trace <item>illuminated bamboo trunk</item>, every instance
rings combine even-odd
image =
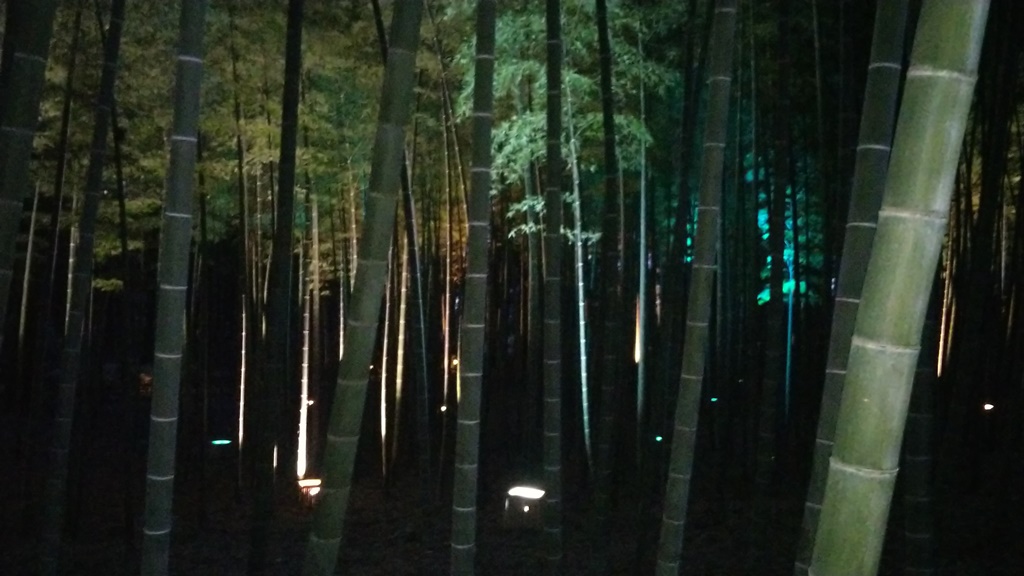
[[[717,0],[711,29],[710,58],[708,70],[708,113],[705,127],[696,235],[694,242],[693,275],[688,297],[683,358],[676,408],[661,530],[658,547],[656,573],[660,576],[674,576],[678,574],[687,514],[707,349],[709,320],[711,315],[712,291],[717,270],[717,250],[720,234],[719,224],[724,156],[728,126],[735,25],[737,12],[736,0]]]
[[[381,91],[381,106],[373,149],[369,190],[367,195],[366,218],[363,224],[364,239],[360,244],[357,262],[359,282],[354,285],[349,315],[346,319],[346,350],[340,364],[337,387],[331,409],[324,458],[324,480],[305,556],[303,575],[308,576],[333,574],[341,541],[366,396],[370,365],[378,323],[380,296],[386,280],[387,254],[394,228],[395,204],[400,186],[400,171],[405,138],[404,130],[409,118],[415,75],[415,63],[423,4],[419,2],[400,2],[395,4],[388,61]]]
[[[970,107],[989,4],[987,0],[927,0],[922,8],[896,130],[886,186],[854,331],[823,502],[809,572],[817,576],[867,576],[877,574],[926,309],[945,231],[959,153]]]
[[[869,65],[849,210],[837,284],[825,377],[812,463],[794,572],[796,576],[806,576],[821,507],[829,458],[834,442],[836,413],[842,393],[853,327],[861,297],[866,263],[875,234],[875,224],[885,184],[902,66],[904,32],[907,15],[907,0],[892,0],[877,4],[871,60]]]
[[[563,561],[562,508],[562,425],[561,414],[562,392],[561,337],[561,272],[563,241],[561,234],[562,216],[562,187],[563,163],[561,151],[562,121],[562,68],[563,48],[560,0],[546,0],[546,73],[547,87],[546,110],[546,159],[544,237],[543,357],[544,361],[543,457],[545,498],[544,519],[544,546],[545,569],[550,574],[560,574]]]
[[[459,368],[461,394],[459,399],[452,511],[451,575],[469,576],[475,573],[479,443],[483,381],[488,260],[488,247],[490,238],[491,136],[493,121],[493,92],[496,4],[495,0],[478,0],[477,7],[472,130],[471,187],[468,196],[468,226],[465,298],[465,311],[462,317],[460,341]]]
[[[146,498],[141,573],[146,576],[167,575],[170,548],[179,392],[185,339],[185,317],[192,220],[192,200],[196,162],[204,25],[207,0],[189,0],[182,3],[179,25],[179,39],[174,100],[175,106],[170,143],[170,161],[161,229],[161,243],[159,255],[157,311],[154,353],[153,396],[151,410],[146,485]]]

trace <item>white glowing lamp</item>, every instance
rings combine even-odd
[[[546,494],[544,490],[536,488],[523,486],[515,486],[508,491],[508,496],[519,497],[530,500],[536,500],[542,498]]]
[[[309,497],[317,496],[321,489],[321,479],[316,478],[298,479],[298,484],[300,489],[303,494]]]
[[[510,488],[505,499],[505,508],[503,518],[503,523],[506,528],[517,528],[538,529],[542,528],[542,510],[544,503],[542,499],[545,494],[544,490],[534,487],[520,485]]]
[[[983,404],[983,410],[988,411],[990,411],[994,409],[994,405],[990,403],[987,403]]]

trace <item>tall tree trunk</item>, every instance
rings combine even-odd
[[[477,6],[472,129],[471,189],[468,201],[469,223],[465,295],[465,312],[462,319],[460,366],[462,371],[461,394],[459,399],[452,511],[452,575],[469,575],[475,574],[476,529],[480,420],[480,406],[483,384],[488,258],[491,206],[490,200],[491,180],[491,135],[493,120],[493,84],[495,61],[495,34],[496,0],[478,0]]]
[[[394,416],[387,467],[389,472],[394,469],[399,451],[404,410],[402,406],[402,402],[405,372],[405,359],[407,327],[409,269],[408,264],[408,248],[405,235],[396,233],[397,254],[396,258],[397,268],[396,275],[398,304],[396,326],[395,379],[393,409]]]
[[[23,209],[23,200],[27,195],[29,184],[29,167],[45,79],[45,72],[57,4],[57,0],[12,1],[8,4],[3,56],[4,61],[3,84],[0,88],[0,348],[3,343],[3,329],[12,278],[16,243]],[[4,392],[0,383],[0,398]]]
[[[29,221],[25,260],[22,279],[22,286],[20,298],[19,315],[17,326],[17,375],[14,380],[18,387],[23,385],[23,376],[26,369],[25,365],[27,358],[26,344],[25,342],[30,289],[35,247],[35,232],[39,207],[40,187],[38,182],[35,187]]]
[[[541,217],[536,208],[529,208],[524,216],[528,225],[526,273],[527,277],[526,320],[526,348],[524,357],[526,386],[520,442],[520,459],[517,463],[519,467],[529,469],[537,465],[537,449],[542,443],[542,415],[538,413],[538,404],[536,400],[542,396],[543,376],[542,368],[543,352],[542,286],[543,276],[542,268],[543,260],[541,241]],[[538,200],[538,172],[534,163],[530,163],[527,167],[524,178],[524,195],[527,200]],[[536,206],[537,202],[532,202],[530,206]]]
[[[719,224],[724,156],[728,127],[735,24],[736,20],[736,0],[717,0],[712,26],[708,74],[708,115],[705,129],[696,236],[694,244],[693,276],[688,298],[683,363],[677,399],[675,426],[673,433],[656,573],[663,576],[678,574],[692,473],[708,339],[708,327],[711,314],[712,294],[717,266],[717,251],[720,233]]]
[[[307,547],[303,573],[307,576],[328,575],[334,572],[351,485],[357,445],[361,429],[371,359],[377,330],[380,304],[387,266],[387,252],[394,226],[394,206],[400,186],[401,161],[404,148],[404,128],[408,121],[415,75],[415,61],[422,10],[421,2],[403,2],[396,4],[392,22],[391,43],[381,96],[381,105],[374,145],[366,215],[357,263],[360,282],[354,286],[351,302],[350,315],[346,320],[346,350],[340,365],[337,389],[331,407],[324,465],[324,484]]]
[[[566,118],[568,137],[569,164],[571,176],[573,232],[573,262],[576,310],[577,314],[580,393],[581,403],[581,415],[586,463],[588,472],[593,473],[593,467],[590,414],[590,395],[588,375],[588,341],[586,319],[585,279],[583,251],[585,242],[582,231],[581,183],[579,161],[579,140],[574,117],[573,103],[569,87],[565,86],[564,91],[566,106]]]
[[[836,413],[841,399],[852,335],[863,286],[866,262],[869,257],[886,178],[903,60],[903,40],[907,17],[907,0],[879,2],[876,11],[871,60],[869,65],[850,203],[836,292],[827,363],[810,478],[805,505],[794,573],[798,576],[806,576],[821,507],[829,460],[834,442]]]
[[[405,230],[412,284],[413,294],[411,314],[414,320],[412,345],[415,351],[416,365],[412,375],[420,381],[414,384],[416,392],[416,422],[419,445],[417,449],[421,496],[425,505],[431,498],[432,488],[431,452],[432,446],[429,431],[431,401],[429,388],[431,383],[427,357],[426,340],[426,313],[428,300],[424,287],[424,279],[429,276],[423,270],[421,249],[426,243],[422,242],[417,231],[417,219],[412,188],[411,162],[403,150],[402,171],[402,196]],[[387,64],[388,43],[378,0],[374,0],[372,4],[383,64]],[[414,120],[412,140],[414,147],[416,140],[416,125]],[[353,211],[352,236],[355,240],[355,220]]]
[[[425,504],[431,493],[431,453],[432,445],[429,432],[430,410],[430,383],[426,347],[426,320],[425,313],[427,302],[424,290],[424,272],[422,264],[422,244],[417,231],[417,217],[410,178],[405,177],[403,181],[402,199],[403,203],[403,210],[411,288],[413,289],[410,314],[413,320],[411,345],[414,351],[415,370],[411,374],[416,397],[416,422],[418,443],[417,450],[421,492],[421,496]]]
[[[562,116],[561,98],[563,49],[560,0],[546,0],[546,32],[547,44],[546,61],[547,97],[546,160],[544,238],[544,281],[543,304],[544,326],[543,340],[544,350],[544,414],[544,441],[543,445],[545,498],[544,519],[544,542],[546,569],[549,574],[560,574],[563,562],[562,509],[562,442],[561,404],[562,398],[561,329],[562,205],[562,185],[563,163],[561,154]]]
[[[844,389],[836,423],[835,440],[809,573],[821,576],[875,574],[878,568],[925,313],[945,230],[955,173],[971,100],[989,4],[987,0],[927,0],[922,9],[895,136],[890,168],[854,331]]]
[[[595,346],[595,361],[600,363],[600,382],[598,440],[595,477],[596,538],[602,539],[610,536],[611,503],[616,405],[626,398],[623,387],[615,388],[619,381],[622,341],[619,334],[622,328],[623,295],[621,218],[618,156],[614,120],[614,94],[612,90],[612,58],[606,0],[596,0],[595,5],[599,50],[603,148],[603,176],[604,186],[599,265],[601,293],[595,304],[594,314],[600,335]],[[607,572],[607,548],[599,545],[597,559],[599,572]]]
[[[44,387],[44,369],[51,359],[46,355],[51,346],[55,347],[57,328],[52,325],[55,309],[53,301],[56,284],[61,241],[60,220],[65,203],[64,189],[70,133],[74,80],[82,31],[81,22],[85,0],[78,0],[76,7],[72,36],[68,54],[67,73],[64,80],[61,119],[56,153],[57,165],[54,178],[53,205],[49,221],[49,231],[50,251],[47,261],[48,278],[42,284],[43,288],[39,297],[40,313],[37,319],[37,332],[35,340],[35,359],[46,358],[45,362],[36,361],[33,377],[33,391],[30,398],[34,418],[39,418]]]
[[[60,377],[50,453],[51,471],[47,478],[43,519],[43,539],[44,545],[43,574],[57,573],[67,487],[68,464],[75,400],[75,391],[79,374],[85,317],[90,302],[95,228],[101,193],[111,110],[114,99],[114,88],[126,0],[116,0],[112,3],[110,24],[104,47],[104,61],[98,95],[86,177],[85,198],[80,221],[79,241],[74,250],[75,264],[70,273],[67,325],[60,365]]]
[[[307,467],[303,475],[308,475],[312,470],[318,474],[319,435],[323,396],[322,391],[323,357],[322,304],[320,294],[322,283],[320,272],[321,260],[321,249],[318,199],[310,191],[312,187],[307,174],[307,194],[309,198],[310,214],[310,269],[309,273],[310,311],[307,361],[308,387],[308,405],[310,409],[308,416],[307,437]]]
[[[175,464],[175,453],[180,382],[185,335],[184,317],[186,304],[191,233],[193,181],[196,165],[198,124],[206,0],[183,1],[180,18],[173,122],[168,183],[162,220],[155,344],[154,349],[154,381],[150,423],[145,522],[143,530],[143,551],[142,574],[146,576],[168,574]]]
[[[255,428],[254,447],[255,483],[249,555],[249,574],[261,574],[266,563],[268,532],[274,516],[274,444],[278,452],[276,474],[284,484],[295,481],[296,426],[291,425],[298,418],[297,393],[293,390],[294,374],[292,362],[292,325],[293,299],[291,295],[294,234],[295,153],[297,148],[299,88],[301,72],[303,14],[304,0],[289,0],[288,6],[280,150],[273,237],[268,275],[267,320],[265,358],[267,367],[262,377],[256,380],[255,407],[254,417],[260,424]]]
[[[241,271],[239,278],[240,350],[238,423],[238,469],[237,482],[240,490],[249,452],[244,446],[245,433],[246,387],[250,354],[255,331],[253,327],[255,294],[253,290],[254,280],[254,269],[250,256],[250,211],[245,169],[244,127],[242,113],[238,67],[239,54],[235,39],[237,32],[235,24],[237,4],[233,3],[228,5],[233,115],[234,116],[235,172],[239,218],[239,252]]]
[[[697,144],[696,128],[698,124],[701,98],[700,81],[706,61],[706,46],[710,31],[712,2],[706,2],[708,17],[703,20],[702,28],[698,28],[698,0],[690,0],[687,10],[687,30],[684,51],[684,88],[682,110],[680,153],[678,157],[678,192],[673,229],[671,230],[664,264],[663,295],[662,299],[664,312],[659,325],[659,373],[657,395],[661,408],[651,417],[659,432],[671,426],[671,393],[679,379],[680,364],[677,360],[677,352],[682,345],[684,314],[681,304],[685,301],[690,271],[687,242],[692,215],[692,192],[690,183],[691,169],[696,160],[693,151]],[[700,44],[695,41],[702,37]]]

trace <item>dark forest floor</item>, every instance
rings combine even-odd
[[[399,475],[390,489],[385,490],[378,474],[364,474],[354,486],[338,573],[360,575],[438,575],[447,573],[450,511],[444,501],[423,507],[414,474]],[[685,546],[684,573],[696,575],[790,575],[802,504],[794,489],[772,500],[769,526],[752,565],[748,559],[754,532],[744,499],[730,497],[721,477],[698,471]],[[96,439],[82,447],[78,507],[68,507],[71,527],[62,573],[69,575],[129,575],[124,535],[124,451],[117,437],[117,410],[98,408],[89,421]],[[199,480],[195,472],[179,475],[171,566],[173,575],[245,575],[248,540],[246,507],[236,498],[234,445],[212,449],[206,485],[206,523],[200,526]],[[938,573],[944,576],[1018,576],[1024,573],[1024,511],[1018,486],[1016,500],[997,502],[984,483],[952,504],[938,508]],[[485,576],[541,574],[541,530],[505,527],[502,520],[504,493],[514,479],[484,468],[478,524],[478,573]],[[32,541],[27,530],[21,489],[15,481],[22,471],[13,464],[14,418],[5,418],[0,427],[3,448],[0,472],[0,576],[32,576]],[[279,502],[266,575],[299,575],[304,544],[310,524],[311,510],[300,504]],[[587,534],[589,523],[581,499],[585,490],[566,485],[565,574],[588,574],[596,556]],[[599,547],[609,555],[613,574],[649,573],[637,559],[637,540],[645,538],[648,561],[657,539],[657,522],[648,522],[642,535],[627,527],[636,525],[635,518],[619,515],[616,536]],[[900,505],[895,502],[881,574],[902,574]],[[141,468],[135,499],[141,509]]]

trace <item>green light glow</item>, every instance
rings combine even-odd
[[[718,398],[716,397],[712,397],[709,401],[714,403],[718,401]]]
[[[658,442],[662,442],[663,438],[661,435],[657,435],[656,437],[655,435],[655,441]]]
[[[212,446],[213,445],[227,445],[231,444],[231,440],[227,439],[217,439],[211,441]]]

